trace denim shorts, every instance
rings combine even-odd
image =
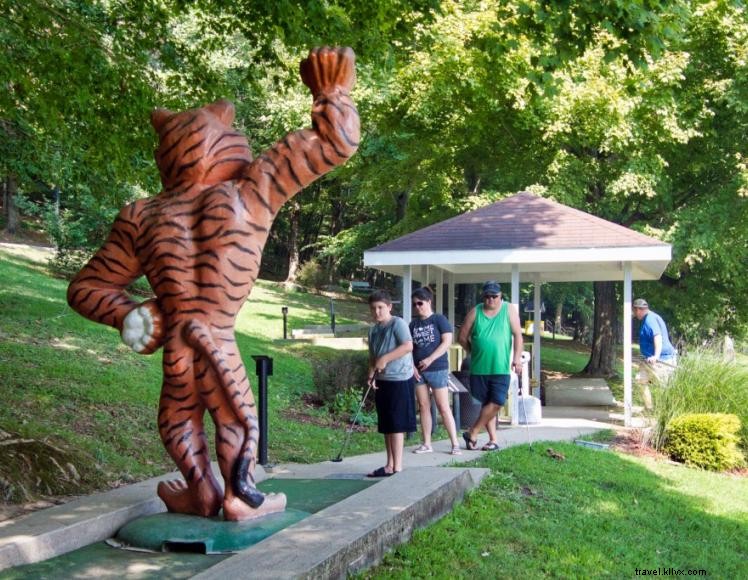
[[[445,369],[446,370],[434,370],[436,371],[427,370],[420,372],[421,380],[416,384],[428,384],[433,389],[445,388],[448,386],[449,370]]]

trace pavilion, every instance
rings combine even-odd
[[[385,243],[364,252],[364,265],[403,277],[403,316],[407,322],[411,317],[410,289],[414,281],[423,285],[436,282],[439,309],[446,303],[450,322],[454,325],[455,285],[462,283],[479,283],[489,279],[511,283],[511,302],[519,307],[519,281],[534,283],[534,317],[539,312],[542,283],[577,281],[623,281],[624,359],[624,414],[626,427],[631,424],[632,398],[632,327],[631,322],[632,280],[658,280],[671,259],[671,245],[622,226],[528,192],[521,192],[487,206],[462,214]],[[540,377],[540,332],[533,332],[533,376]],[[449,298],[444,301],[443,290],[446,283]]]

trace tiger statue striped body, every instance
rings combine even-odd
[[[253,394],[234,336],[234,322],[259,273],[261,256],[272,222],[283,204],[304,187],[345,161],[356,151],[360,135],[358,114],[349,93],[355,81],[354,54],[350,48],[314,48],[301,65],[301,78],[313,93],[312,128],[291,133],[254,160],[245,136],[231,128],[235,108],[226,100],[177,114],[157,108],[150,118],[160,140],[155,154],[164,190],[159,195],[131,203],[120,212],[104,245],[71,282],[68,291],[68,304],[85,317],[119,329],[125,343],[144,355],[163,347],[163,378],[158,417],[161,440],[185,479],[159,483],[158,494],[171,512],[216,516],[222,508],[227,520],[242,520],[285,509],[284,494],[264,495],[256,489],[254,475],[259,431]],[[216,425],[216,453],[225,490],[220,487],[212,471],[203,420],[206,409]],[[144,273],[157,297],[141,304],[131,300],[124,288]]]

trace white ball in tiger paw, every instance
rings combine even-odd
[[[140,354],[150,354],[158,348],[162,334],[161,316],[154,302],[148,301],[130,311],[123,321],[121,336],[124,343]]]

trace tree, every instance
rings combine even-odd
[[[675,243],[674,271],[684,278],[676,284],[685,289],[694,267],[705,273],[707,264],[732,264],[733,257],[720,246],[716,216],[744,212],[745,162],[740,135],[745,133],[745,19],[741,6],[727,2],[679,3],[486,2],[478,4],[445,3],[434,23],[413,40],[407,62],[397,74],[381,127],[399,127],[389,139],[399,156],[390,163],[390,179],[379,191],[407,183],[410,193],[404,226],[413,229],[441,218],[440,213],[462,211],[525,187],[612,221]],[[608,375],[613,372],[611,351],[612,341],[603,338],[614,306],[601,303],[615,296],[608,284],[596,284],[595,340],[588,373]],[[729,289],[733,283],[715,267],[708,270],[721,281],[711,286],[718,294],[716,327],[745,327]],[[679,313],[682,328],[694,323],[699,317],[695,307]],[[736,259],[744,259],[745,233],[732,231],[741,244]],[[706,235],[693,236],[694,226],[699,225]],[[733,130],[720,132],[729,123]]]

